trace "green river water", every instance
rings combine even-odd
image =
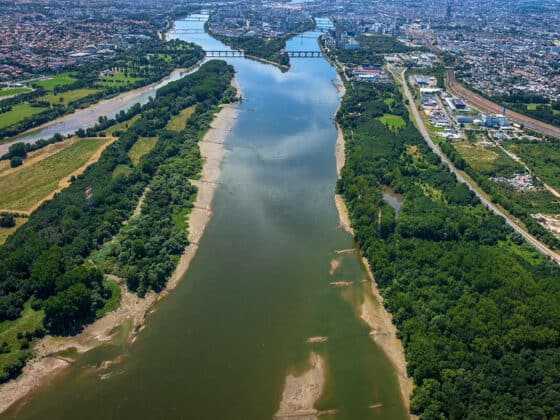
[[[324,358],[326,366],[326,387],[315,408],[337,410],[336,414],[320,416],[326,419],[398,419],[407,417],[393,366],[369,336],[370,328],[360,320],[360,305],[370,290],[357,253],[338,254],[334,251],[355,247],[352,238],[339,227],[333,194],[336,177],[334,149],[337,132],[331,119],[340,102],[333,82],[337,73],[324,59],[292,59],[292,68],[285,73],[272,66],[240,58],[231,58],[244,99],[235,125],[226,142],[227,153],[222,166],[221,184],[214,199],[214,213],[189,270],[175,290],[157,306],[134,345],[123,345],[124,329],[114,342],[78,357],[77,362],[25,400],[12,407],[2,418],[41,419],[271,419],[278,409],[287,374],[304,370],[312,350]],[[189,30],[202,28],[203,22],[178,21],[171,36],[195,42],[210,50],[227,48],[206,34]],[[290,40],[288,49],[317,50],[316,32]],[[96,369],[103,361],[120,357],[121,362],[102,372]],[[329,342],[322,344],[307,344],[306,339],[315,336],[328,336]],[[354,287],[336,288],[329,284],[334,281],[355,281]],[[333,258],[342,263],[333,276],[328,272]],[[368,408],[381,403],[381,408]]]

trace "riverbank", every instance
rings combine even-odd
[[[16,402],[27,396],[44,384],[54,375],[73,363],[73,359],[59,354],[73,349],[79,355],[112,340],[119,326],[129,326],[128,342],[132,344],[145,324],[147,315],[154,310],[154,305],[173,290],[187,271],[198,248],[198,243],[211,216],[211,205],[219,176],[221,161],[224,155],[224,143],[236,120],[238,113],[237,105],[224,105],[216,115],[209,129],[199,144],[204,162],[200,180],[192,182],[197,184],[198,190],[193,210],[189,216],[189,227],[188,238],[190,243],[186,248],[174,272],[163,291],[158,294],[150,292],[143,299],[128,291],[125,286],[121,284],[121,303],[119,308],[86,327],[80,334],[72,337],[54,337],[48,336],[42,339],[34,346],[35,358],[29,361],[18,378],[0,385],[0,414]]]
[[[393,323],[391,314],[387,312],[383,304],[383,300],[376,283],[368,261],[365,257],[361,256],[361,260],[370,280],[372,296],[366,295],[361,308],[361,319],[368,324],[371,329],[370,335],[377,345],[382,349],[393,365],[396,371],[403,400],[407,411],[409,411],[411,398],[414,385],[412,380],[407,373],[404,349],[401,342],[397,337],[397,330]],[[339,217],[340,226],[354,237],[354,233],[346,204],[342,195],[335,194],[335,202]],[[335,122],[338,133],[335,149],[335,153],[337,173],[339,178],[345,163],[345,143],[343,131],[339,125]],[[346,92],[346,88],[338,73],[336,86],[341,102]]]
[[[154,97],[156,89],[161,87],[172,81],[196,71],[205,60],[202,60],[195,65],[189,68],[179,68],[174,70],[168,75],[158,81],[142,87],[122,93],[116,96],[97,102],[86,108],[77,110],[75,112],[65,115],[36,127],[30,129],[14,137],[0,140],[0,156],[8,152],[10,145],[20,142],[27,143],[34,143],[42,138],[48,138],[58,132],[63,135],[72,134],[75,130],[64,132],[64,129],[41,135],[39,133],[44,130],[61,125],[71,119],[82,120],[85,122],[78,128],[86,128],[94,126],[98,121],[99,116],[112,116],[127,105],[134,105],[133,101],[151,90],[154,90]]]

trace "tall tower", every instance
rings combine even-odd
[[[450,19],[451,17],[451,4],[450,0],[447,0],[446,5],[446,19]]]

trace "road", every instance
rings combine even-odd
[[[498,142],[494,140],[493,143],[512,159],[524,167],[526,171],[532,175],[538,181],[543,184],[544,188],[546,189],[553,195],[557,198],[560,198],[560,193],[552,187],[546,183],[536,175],[533,172],[519,157],[505,148]]]
[[[405,69],[399,74],[392,70],[390,71],[399,79],[405,95],[409,102],[411,111],[417,126],[423,137],[433,152],[444,162],[448,165],[450,171],[457,177],[458,181],[464,183],[480,200],[487,208],[495,214],[505,219],[506,223],[518,233],[530,244],[541,253],[548,256],[560,265],[560,256],[515,223],[510,217],[503,212],[485,196],[478,191],[456,168],[453,164],[432,140],[419,113],[405,77]]]
[[[464,100],[477,109],[483,112],[490,113],[494,113],[498,114],[502,112],[502,106],[495,103],[469,90],[456,81],[453,70],[448,69],[446,81],[447,85],[447,90],[454,95]],[[560,139],[560,127],[556,127],[537,120],[513,111],[508,110],[507,115],[508,119],[516,123],[521,124],[534,131]]]

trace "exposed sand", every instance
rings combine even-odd
[[[341,264],[341,260],[338,258],[333,258],[332,260],[331,258],[330,265],[329,273],[332,277],[334,275],[340,266]]]
[[[153,311],[153,305],[169,294],[177,285],[186,272],[198,248],[198,243],[211,216],[211,203],[218,183],[220,163],[224,155],[223,143],[234,124],[238,114],[238,110],[235,105],[225,105],[216,116],[203,140],[199,143],[204,162],[200,180],[195,182],[199,188],[193,210],[189,216],[189,231],[188,236],[190,243],[185,250],[173,275],[169,280],[165,289],[159,294],[150,292],[143,299],[128,291],[124,285],[121,286],[122,297],[119,308],[86,327],[80,334],[72,337],[54,337],[48,336],[39,341],[34,348],[36,357],[28,362],[20,376],[16,379],[0,385],[0,414],[15,402],[29,394],[43,384],[54,374],[70,364],[70,360],[60,358],[56,353],[73,348],[79,353],[88,351],[111,339],[115,328],[129,322],[131,326],[128,342],[132,344],[143,327],[147,315]]]
[[[324,362],[320,356],[312,352],[309,361],[310,368],[304,373],[298,376],[290,373],[287,377],[280,405],[278,412],[274,415],[274,419],[279,420],[296,418],[300,420],[316,420],[321,412],[313,408],[314,405],[322,393],[325,381],[324,376],[325,371],[324,366]]]
[[[544,214],[538,213],[531,216],[537,221],[537,222],[550,231],[558,238],[560,238],[560,215]]]
[[[345,149],[344,136],[342,130],[336,122],[336,126],[338,134],[336,143],[335,147],[336,167],[337,173],[339,177],[343,167],[345,163]],[[337,81],[335,85],[339,95],[340,101],[341,102],[346,92],[346,88],[339,74],[337,72]]]
[[[396,334],[396,328],[392,321],[391,314],[384,309],[382,297],[378,289],[367,259],[362,257],[363,263],[368,273],[371,286],[372,295],[366,295],[361,310],[361,317],[371,328],[371,337],[384,352],[394,366],[398,377],[401,392],[407,411],[409,408],[409,403],[413,388],[413,380],[407,375],[406,362],[402,345]],[[335,202],[339,216],[340,226],[354,237],[354,232],[351,225],[347,207],[341,195],[335,194]],[[338,134],[335,151],[337,166],[337,172],[340,177],[340,171],[344,165],[345,159],[344,137],[341,128],[337,125]],[[339,76],[337,87],[341,99],[345,92],[345,88]]]
[[[315,337],[311,337],[306,340],[307,343],[311,344],[316,343],[314,344],[320,343],[318,344],[323,344],[328,342],[328,337],[322,336],[317,336]]]

